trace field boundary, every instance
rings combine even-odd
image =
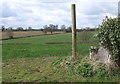
[[[72,42],[47,42],[49,43],[45,43],[48,44],[72,44]],[[82,41],[80,42],[76,42],[79,43],[98,43],[100,41]]]
[[[33,43],[3,43],[1,44],[0,45],[31,45]]]
[[[56,33],[52,34],[48,34],[36,35],[27,36],[21,37],[14,37],[11,39],[12,38],[8,38],[0,39],[1,40],[7,40],[18,39],[23,38],[34,37],[38,36],[51,35],[62,34],[66,34],[64,33]]]

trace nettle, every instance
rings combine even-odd
[[[106,17],[103,21],[101,26],[99,26],[98,31],[98,35],[97,35],[99,38],[99,40],[102,46],[107,49],[110,53],[112,57],[111,56],[111,60],[115,61],[120,67],[120,18],[108,18],[106,15]]]

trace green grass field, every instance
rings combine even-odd
[[[63,67],[57,67],[52,65],[52,63],[58,59],[59,58],[47,57],[44,58],[35,58],[31,59],[21,58],[14,60],[15,59],[7,60],[3,66],[3,78],[2,80],[6,82],[83,82],[87,82],[87,84],[90,82],[94,82],[89,84],[93,84],[96,84],[98,82],[105,82],[100,84],[107,84],[105,83],[110,84],[108,83],[113,84],[115,83],[109,83],[112,82],[119,82],[120,84],[120,79],[119,81],[120,76],[113,76],[109,78],[105,77],[102,78],[98,77],[88,77],[86,78],[78,75],[72,74],[67,70]],[[33,84],[35,83],[31,83]]]
[[[119,77],[116,77],[116,76],[109,79],[99,78],[94,77],[92,78],[84,78],[80,76],[69,73],[69,71],[67,71],[63,68],[57,68],[52,65],[51,65],[56,59],[60,58],[64,58],[68,56],[71,56],[71,44],[47,44],[45,43],[52,42],[66,42],[71,41],[71,33],[66,33],[68,34],[50,35],[48,35],[35,37],[23,38],[19,39],[15,39],[3,41],[3,43],[32,43],[29,45],[2,45],[2,49],[3,67],[3,74],[2,72],[3,77],[2,80],[6,82],[46,82],[103,82],[120,82],[119,79]],[[80,42],[77,46],[78,55],[81,56],[89,56],[89,50],[90,46],[99,46],[99,44],[97,43],[86,43],[80,44]],[[90,41],[94,41],[98,39],[96,38],[91,36]],[[81,41],[79,37],[80,33],[79,32],[77,39],[77,41]]]
[[[71,34],[69,33],[70,34],[66,34],[52,35],[40,36],[36,37],[32,37],[26,38],[16,39],[3,41],[3,43],[32,43],[29,45],[4,45],[2,46],[3,60],[14,58],[18,58],[31,57],[41,57],[56,56],[60,57],[65,56],[71,56],[71,44],[45,44],[48,42],[64,42],[71,41]],[[89,50],[90,46],[94,46],[92,45],[98,46],[98,43],[90,43],[80,44],[81,43],[77,44],[78,52],[79,55],[87,55],[89,54]],[[78,33],[78,37],[77,38],[79,42],[80,40],[79,35]],[[92,38],[89,40],[96,40],[96,38]]]

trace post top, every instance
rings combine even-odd
[[[75,6],[75,4],[70,4],[73,6]]]

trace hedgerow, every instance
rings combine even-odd
[[[120,67],[120,18],[109,18],[106,16],[107,17],[103,20],[102,25],[99,26],[98,30],[98,34],[97,35],[99,38],[99,40],[102,46],[108,50],[112,57],[111,56],[111,60],[112,60],[118,64],[116,65],[119,65]]]

